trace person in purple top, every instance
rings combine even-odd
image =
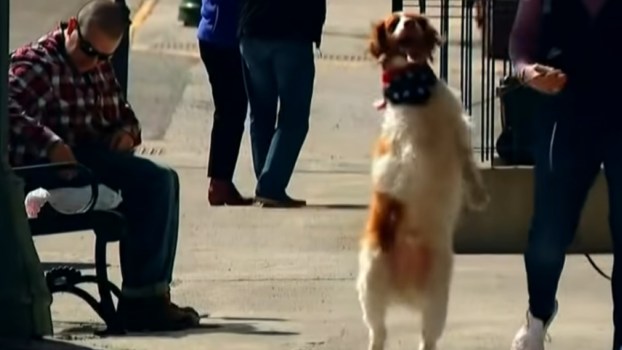
[[[253,200],[240,195],[232,180],[237,161],[247,113],[248,101],[244,83],[243,66],[237,36],[237,31],[240,3],[236,0],[202,0],[201,17],[197,34],[201,57],[206,69],[211,87],[214,104],[213,126],[211,134],[208,169],[209,184],[208,199],[211,205],[251,205]]]
[[[548,96],[539,107],[535,121],[536,142],[534,146],[535,167],[534,172],[535,191],[534,210],[527,248],[524,256],[529,298],[529,309],[526,322],[517,333],[512,344],[511,350],[543,350],[546,333],[557,312],[556,294],[565,259],[565,252],[573,239],[587,195],[603,165],[608,187],[610,212],[609,219],[615,258],[612,279],[614,337],[613,350],[622,350],[622,155],[622,117],[618,103],[621,94],[622,69],[617,68],[622,52],[618,48],[619,36],[622,31],[622,0],[521,0],[510,40],[510,58],[523,83]]]

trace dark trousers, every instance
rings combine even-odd
[[[128,222],[129,234],[120,241],[120,258],[123,281],[122,289],[125,296],[134,297],[161,295],[169,291],[174,265],[178,238],[179,220],[180,187],[178,175],[172,168],[157,164],[150,160],[130,154],[98,149],[75,149],[74,152],[78,161],[90,168],[101,183],[113,189],[120,190],[123,200],[119,208]]]
[[[558,284],[564,264],[566,250],[573,240],[587,195],[603,165],[608,186],[610,231],[612,235],[615,260],[612,279],[612,292],[614,308],[613,316],[615,329],[614,349],[618,350],[622,344],[622,135],[622,116],[614,103],[608,103],[601,97],[593,96],[583,106],[576,94],[564,92],[546,102],[536,119],[537,141],[535,149],[535,196],[534,211],[527,249],[524,257],[527,275],[530,311],[536,317],[543,320],[549,319],[554,311]]]
[[[256,195],[271,198],[279,199],[285,196],[285,192],[290,180],[309,128],[309,121],[315,74],[313,43],[304,41],[274,40],[266,40],[251,38],[242,38],[240,48],[246,67],[245,78],[251,109],[251,139],[254,169],[257,180]]]
[[[199,41],[200,54],[208,75],[211,87],[214,106],[213,124],[209,154],[208,175],[211,178],[228,181],[232,180],[239,153],[240,145],[244,129],[244,122],[247,114],[248,102],[246,91],[244,85],[243,66],[238,46],[221,46],[206,42]]]

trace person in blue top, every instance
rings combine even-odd
[[[201,17],[197,34],[201,57],[206,69],[211,87],[215,110],[213,117],[208,167],[208,176],[210,180],[208,195],[209,205],[252,205],[252,198],[245,198],[238,191],[232,181],[244,128],[244,123],[247,113],[248,100],[244,84],[243,67],[237,36],[237,30],[240,4],[238,0],[202,0]]]

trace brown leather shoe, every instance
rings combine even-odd
[[[230,206],[248,206],[253,204],[253,199],[251,198],[243,197],[232,182],[215,179],[211,179],[208,192],[208,200],[211,206],[221,206],[225,205]]]
[[[171,302],[170,298],[167,294],[162,296],[143,298],[122,298],[119,302],[118,312],[126,330],[132,332],[178,331],[195,327],[199,325],[200,319],[198,312],[192,308],[186,307],[182,308]]]

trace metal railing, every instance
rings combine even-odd
[[[480,2],[483,26],[478,29],[475,16],[475,0],[392,0],[393,11],[412,10],[426,14],[436,25],[445,41],[438,55],[438,67],[439,77],[461,92],[461,98],[466,112],[472,116],[476,129],[473,136],[474,149],[479,155],[481,162],[495,166],[495,142],[500,132],[499,116],[502,109],[497,93],[502,78],[512,74],[511,66],[507,57],[507,42],[518,0],[485,0]]]

